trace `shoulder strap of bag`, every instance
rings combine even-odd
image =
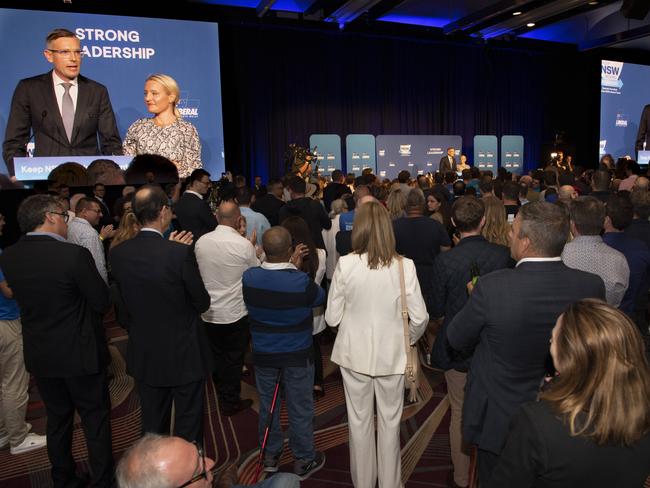
[[[401,257],[398,257],[400,280],[401,304],[401,312],[404,330],[405,349],[407,356],[407,361],[411,360],[410,359],[410,353],[409,355],[410,345],[409,327],[408,320],[408,310],[406,298],[405,286],[405,282],[403,260]]]

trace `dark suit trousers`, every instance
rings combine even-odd
[[[487,450],[479,449],[478,448],[477,455],[478,473],[479,483],[484,486],[489,480],[499,460],[499,455]]]
[[[148,385],[140,381],[136,381],[141,404],[142,420],[142,429],[145,434],[149,432],[166,435],[170,435],[172,401],[175,411],[173,434],[190,442],[196,441],[199,445],[203,445],[203,433],[205,390],[205,379],[183,385],[164,387],[157,387]]]
[[[86,440],[92,477],[91,487],[110,487],[113,482],[114,464],[112,454],[112,444],[110,422],[110,401],[106,371],[101,373],[69,378],[52,378],[36,377],[36,381],[47,412],[47,449],[52,468],[52,476],[55,488],[75,486],[79,482],[75,474],[75,462],[72,456],[72,438],[74,414],[75,410],[79,413]]]
[[[213,354],[215,366],[212,377],[216,387],[221,409],[230,409],[235,407],[240,403],[241,383],[241,376],[245,353],[248,345],[249,335],[248,315],[231,324],[215,324],[206,322],[205,328]]]

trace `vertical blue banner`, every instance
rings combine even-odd
[[[368,168],[372,170],[373,174],[377,173],[375,135],[357,134],[351,134],[346,136],[346,168],[348,173],[353,173],[357,176],[361,175],[363,169]]]
[[[474,137],[474,166],[479,168],[482,171],[491,171],[495,173],[498,166],[498,141],[496,136],[492,135],[478,135]]]
[[[151,116],[146,109],[143,96],[145,79],[151,74],[162,73],[170,75],[178,82],[181,93],[178,108],[184,118],[196,126],[202,145],[202,161],[204,168],[214,176],[225,172],[218,35],[217,23],[74,13],[0,9],[0,45],[5,46],[0,52],[0,65],[5,67],[0,82],[0,133],[3,137],[8,118],[12,95],[19,80],[48,72],[53,68],[43,55],[46,35],[55,28],[68,28],[79,37],[84,56],[81,66],[81,74],[107,87],[120,134],[123,139],[129,126],[139,118]],[[0,172],[5,172],[4,162],[0,162]]]
[[[440,163],[440,159],[446,154],[448,147],[453,147],[458,155],[462,150],[462,136],[421,135],[380,135],[376,137],[377,155],[377,175],[382,178],[395,179],[401,170],[408,170],[413,178],[417,175],[437,172]]]
[[[340,136],[336,134],[311,134],[309,141],[309,146],[315,153],[318,159],[319,171],[320,175],[329,176],[336,169],[342,169],[341,144]]]
[[[503,167],[509,172],[518,174],[522,173],[523,163],[524,140],[523,136],[511,135],[504,135],[501,139],[501,167]]]

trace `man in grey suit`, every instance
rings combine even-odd
[[[79,40],[74,33],[66,29],[56,29],[47,36],[44,55],[54,68],[50,72],[20,81],[14,92],[3,145],[3,156],[10,176],[14,175],[14,157],[25,157],[31,131],[35,144],[35,156],[83,156],[122,154],[122,145],[107,90],[104,86],[79,74],[83,54]]]
[[[515,268],[495,271],[479,278],[467,303],[449,325],[447,332],[449,343],[453,349],[467,353],[474,350],[470,365],[463,411],[463,435],[465,440],[478,446],[479,478],[483,484],[488,480],[504,445],[511,419],[521,405],[534,400],[547,370],[551,332],[558,317],[568,305],[584,298],[605,299],[605,288],[602,278],[593,274],[569,268],[562,263],[560,256],[569,233],[569,220],[565,210],[558,206],[542,201],[524,205],[516,216],[510,233],[512,257],[518,262]]]

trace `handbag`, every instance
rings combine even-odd
[[[404,332],[404,337],[406,356],[405,381],[405,388],[408,390],[407,403],[417,403],[417,393],[419,386],[419,370],[420,366],[417,345],[410,345],[409,327],[408,310],[406,298],[404,270],[402,257],[398,258],[400,277],[401,305],[401,310]]]

